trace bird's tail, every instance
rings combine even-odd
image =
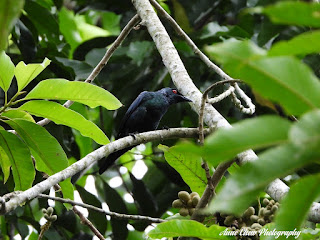
[[[113,165],[113,164],[118,158],[131,149],[136,146],[132,146],[112,153],[105,158],[104,158],[98,162],[99,170],[99,174],[101,174],[105,172],[109,167]]]

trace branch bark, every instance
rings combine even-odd
[[[198,138],[198,128],[173,128],[166,130],[159,130],[153,131],[137,134],[133,137],[129,136],[122,138],[103,146],[92,152],[80,160],[61,171],[51,176],[45,180],[35,185],[31,188],[25,191],[14,196],[8,201],[6,202],[4,198],[0,198],[0,214],[4,214],[9,212],[13,210],[17,207],[24,204],[27,201],[32,199],[36,197],[41,193],[49,189],[56,184],[74,175],[109,154],[115,151],[123,149],[127,147],[132,146],[151,141],[158,140],[170,139],[175,138]],[[206,129],[206,134],[208,134],[210,130]]]
[[[189,76],[169,36],[154,10],[153,8],[148,0],[131,0],[137,11],[137,12],[141,19],[143,24],[147,27],[148,31],[152,38],[162,58],[164,64],[168,70],[175,85],[180,93],[181,93],[193,101],[191,104],[193,110],[199,114],[200,110],[202,95]],[[231,126],[225,118],[214,108],[210,104],[205,104],[204,122],[211,128],[230,128]],[[285,183],[278,179],[276,179],[266,188],[266,192],[274,199],[278,201],[288,192],[289,188]],[[252,150],[248,150],[238,154],[239,161],[243,163],[257,160],[258,158],[256,154]],[[310,221],[320,221],[320,204],[314,202],[312,209],[308,216]]]

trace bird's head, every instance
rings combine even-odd
[[[181,102],[191,102],[193,101],[179,93],[176,89],[170,88],[164,88],[160,90],[159,90],[167,99],[170,105],[173,104]]]

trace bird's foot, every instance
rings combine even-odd
[[[169,127],[165,125],[165,126],[162,127],[162,130],[169,130],[170,128]]]

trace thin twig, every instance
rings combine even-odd
[[[233,86],[230,86],[228,89],[219,95],[213,98],[208,99],[207,102],[211,104],[213,104],[221,101],[232,94],[233,91],[234,93],[235,89]]]
[[[104,56],[85,81],[85,82],[90,83],[91,83],[100,72],[107,63],[110,58],[114,52],[128,35],[134,26],[139,23],[140,19],[138,15],[135,15],[128,23],[121,32],[117,38],[113,43]],[[51,120],[47,118],[46,118],[39,121],[37,123],[38,125],[43,126],[48,124]],[[69,100],[63,104],[64,107],[69,108],[73,103],[74,102]]]
[[[229,167],[233,164],[235,160],[231,160],[233,161],[224,162],[218,165],[213,174],[210,180],[211,184],[212,185],[207,185],[207,186],[199,202],[196,207],[194,214],[191,217],[192,220],[201,221],[199,222],[203,221],[203,216],[201,213],[201,209],[205,208],[215,195],[215,189],[225,173]]]
[[[252,102],[251,100],[243,91],[237,84],[231,84],[234,86],[235,90],[238,94],[241,99],[243,99],[248,107],[249,108],[244,107],[241,103],[241,102],[237,97],[234,91],[233,93],[232,91],[231,95],[236,106],[237,107],[238,107],[240,111],[246,114],[248,114],[252,115],[255,111],[255,106]]]
[[[101,240],[105,240],[105,238],[104,237],[94,225],[74,206],[72,209],[74,213],[78,215],[80,219],[82,224],[87,225],[96,236]]]
[[[136,215],[132,215],[122,214],[114,212],[106,211],[100,208],[87,204],[73,201],[73,200],[56,197],[51,196],[44,194],[40,194],[36,197],[40,198],[44,198],[49,199],[56,201],[60,201],[59,202],[71,204],[73,206],[77,205],[78,206],[96,211],[115,218],[121,219],[136,220],[141,220],[156,223],[164,222],[165,220],[158,218],[154,218],[146,216]]]
[[[233,80],[223,80],[215,83],[208,87],[204,92],[202,96],[200,111],[199,116],[199,141],[202,146],[203,144],[204,140],[203,127],[204,129],[203,123],[204,109],[205,105],[208,95],[209,92],[217,86],[222,84],[231,83],[241,82],[240,80],[236,80],[232,79]]]

